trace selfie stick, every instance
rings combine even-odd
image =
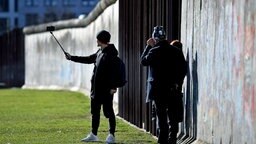
[[[53,30],[54,32],[55,28],[54,26],[48,26],[47,25],[46,30],[49,31],[56,41],[60,47],[61,49],[64,53],[66,56],[66,52],[57,39],[52,32]]]

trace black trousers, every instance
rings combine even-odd
[[[176,104],[180,103],[176,101],[179,99],[174,98],[174,95],[172,95],[168,97],[170,98],[163,98],[157,99],[157,97],[154,101],[156,109],[156,112],[158,120],[158,129],[159,127],[158,136],[158,143],[163,144],[176,144],[177,138],[178,129],[179,119],[179,113],[177,110],[178,105]],[[169,94],[165,95],[168,96],[168,95]]]
[[[116,128],[116,119],[113,108],[113,97],[112,95],[112,99],[109,99],[101,101],[95,100],[96,99],[91,99],[91,105],[92,123],[92,133],[95,135],[97,135],[98,130],[100,122],[100,115],[101,105],[103,108],[103,112],[105,117],[109,119],[109,132],[114,135]]]

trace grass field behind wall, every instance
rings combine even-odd
[[[74,144],[81,143],[80,139],[90,132],[91,121],[90,108],[90,102],[89,97],[85,96],[81,93],[76,92],[64,91],[36,90],[10,89],[0,89],[0,144]],[[156,139],[149,134],[142,131],[128,124],[121,119],[117,119],[117,123],[116,142],[122,144],[151,144],[156,143]],[[108,121],[102,114],[98,135],[101,141],[97,143],[105,143],[104,141],[108,133]]]

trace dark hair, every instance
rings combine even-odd
[[[179,40],[173,40],[170,44],[182,50],[183,45],[182,44]]]
[[[96,37],[99,41],[106,44],[107,43],[110,41],[111,36],[109,32],[105,30],[103,30],[99,32]]]

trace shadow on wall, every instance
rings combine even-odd
[[[198,84],[197,61],[197,53],[196,51],[195,57],[192,62],[191,68],[190,65],[189,67],[190,61],[189,54],[187,54],[188,71],[187,76],[187,81],[183,102],[184,100],[184,104],[185,114],[183,122],[181,124],[181,128],[180,133],[178,137],[179,140],[178,143],[184,143],[189,144],[196,140],[197,135],[197,114],[198,94]]]

